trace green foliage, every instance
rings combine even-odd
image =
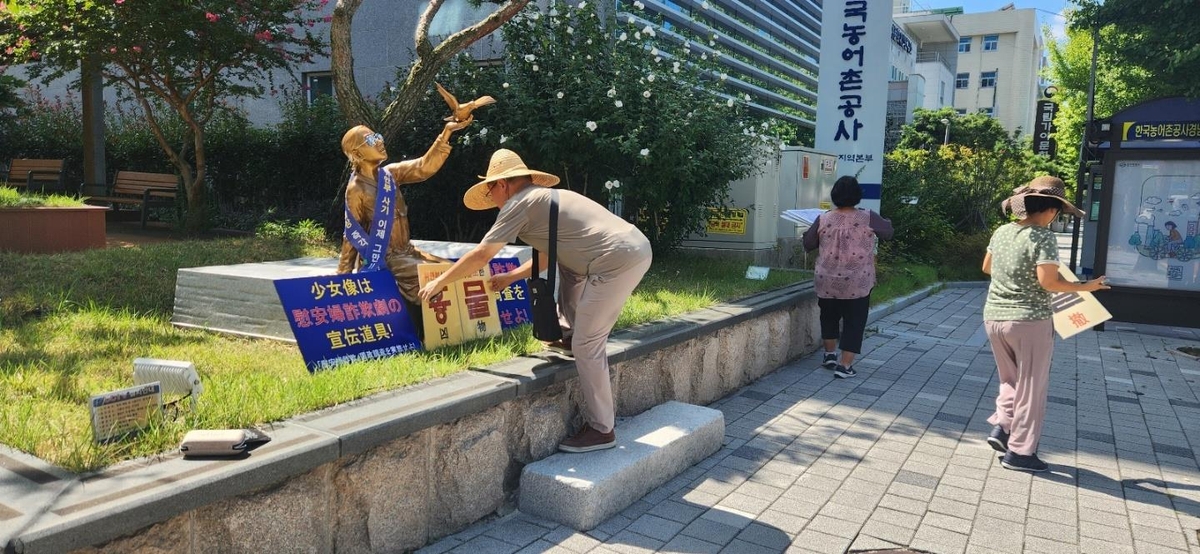
[[[442,74],[449,89],[462,99],[488,94],[496,97],[498,106],[478,111],[476,123],[458,138],[462,147],[479,147],[460,154],[475,157],[467,174],[483,174],[491,152],[500,147],[516,150],[530,166],[560,175],[563,187],[587,195],[604,205],[623,205],[623,215],[637,224],[660,252],[671,249],[692,232],[702,229],[710,207],[726,203],[728,182],[753,174],[762,162],[776,159],[778,141],[770,138],[774,133],[795,134],[793,129],[749,117],[744,98],[722,95],[723,83],[710,58],[656,39],[659,29],[613,20],[590,4],[569,5],[556,0],[541,10],[532,4],[502,29],[506,45],[504,63],[486,70],[460,63]],[[456,180],[454,204],[474,179]],[[438,185],[414,187],[413,201]],[[418,144],[435,135],[435,131],[420,129]]]
[[[1200,97],[1200,3],[1193,0],[1160,0],[1152,2],[1141,0],[1072,0],[1080,9],[1071,16],[1070,26],[1073,31],[1087,33],[1093,28],[1103,29],[1102,50],[1113,64],[1104,64],[1104,72],[1131,73],[1138,77],[1132,84],[1140,87],[1141,76],[1152,77],[1155,97],[1179,96]]]
[[[275,239],[309,245],[317,246],[326,244],[325,232],[319,223],[310,219],[305,219],[293,224],[282,221],[267,221],[259,225],[255,233],[259,237],[267,239]]]
[[[64,159],[64,182],[77,185],[82,179],[82,144],[81,111],[76,97],[70,93],[65,97],[45,98],[37,88],[28,88],[22,107],[16,109],[13,115],[0,117],[0,164],[7,164],[14,158]]]
[[[25,82],[13,76],[4,74],[4,67],[0,65],[0,110],[15,108],[19,107],[23,104],[17,92],[24,86]]]
[[[50,195],[24,194],[14,188],[7,187],[0,180],[0,208],[43,207],[74,207],[84,205],[81,201],[73,197],[54,194]]]
[[[205,134],[213,114],[224,109],[223,99],[264,93],[263,77],[278,69],[288,69],[324,51],[324,41],[311,32],[316,20],[307,14],[323,11],[328,0],[118,0],[111,2],[70,0],[53,2],[14,2],[0,13],[0,49],[10,61],[31,64],[32,75],[52,79],[79,70],[81,63],[99,68],[105,78],[138,105],[159,147],[180,175],[187,193],[187,227],[195,229],[203,226],[208,215]],[[181,136],[173,136],[163,127],[174,117],[186,126]]]
[[[905,125],[901,131],[901,139],[897,145],[897,149],[935,149],[945,142],[947,124],[940,122],[944,119],[949,121],[949,143],[961,145],[976,149],[990,149],[1013,142],[997,119],[981,113],[975,113],[960,115],[951,107],[945,107],[937,110],[918,108],[914,110],[912,123]]]

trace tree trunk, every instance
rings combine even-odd
[[[376,129],[378,123],[358,88],[354,74],[354,63],[351,43],[352,19],[363,0],[338,0],[333,13],[331,24],[331,62],[335,95],[346,119],[352,126],[362,124]]]

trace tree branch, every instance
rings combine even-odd
[[[355,13],[363,0],[338,0],[333,12],[330,31],[331,59],[335,95],[349,124],[354,125],[363,124],[375,128],[379,128],[376,119],[363,97],[354,77],[354,65],[351,38],[352,21]]]

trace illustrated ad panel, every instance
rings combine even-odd
[[[1200,291],[1200,200],[1200,160],[1123,160],[1116,163],[1108,244],[1106,274],[1113,285],[1144,288]]]

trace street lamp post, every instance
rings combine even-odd
[[[950,127],[950,119],[944,118],[940,120],[945,126],[944,138],[943,145],[947,145],[948,143]]]

